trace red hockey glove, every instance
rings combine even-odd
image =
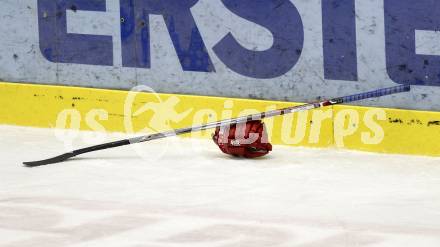
[[[245,123],[222,127],[217,127],[212,140],[218,145],[222,152],[235,156],[238,156],[248,158],[254,158],[263,156],[272,151],[272,145],[268,142],[267,133],[265,129],[264,123],[259,120],[255,120]]]

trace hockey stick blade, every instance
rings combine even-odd
[[[107,143],[102,144],[89,147],[72,151],[72,152],[67,153],[51,158],[43,160],[37,161],[27,162],[23,162],[23,164],[27,167],[34,167],[46,165],[50,164],[59,163],[76,156],[81,154],[110,148],[127,145],[140,142],[141,138],[134,138],[130,139],[126,139],[118,141]]]
[[[67,159],[77,156],[73,153],[66,153],[55,157],[43,160],[37,161],[27,162],[23,162],[23,164],[27,167],[34,167],[46,165],[51,164],[59,163],[67,160]]]
[[[376,90],[364,93],[356,94],[323,101],[275,110],[254,114],[246,116],[209,123],[202,125],[194,126],[158,133],[107,143],[76,150],[48,159],[30,162],[22,162],[27,167],[34,167],[63,162],[63,161],[81,154],[127,145],[149,141],[203,130],[212,129],[218,127],[242,123],[253,120],[260,120],[266,118],[288,114],[300,111],[305,111],[323,107],[345,103],[348,103],[371,98],[375,98],[398,93],[407,92],[411,89],[409,85],[401,85],[398,86]]]

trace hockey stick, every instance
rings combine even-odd
[[[184,128],[152,134],[102,144],[76,150],[45,160],[29,162],[23,162],[24,165],[28,167],[33,167],[57,163],[61,162],[78,155],[95,151],[144,142],[167,137],[175,136],[198,131],[235,124],[244,123],[253,120],[257,120],[270,117],[279,116],[295,112],[310,110],[327,106],[357,101],[370,98],[374,98],[398,93],[410,91],[410,85],[401,85],[399,86],[391,87],[353,95],[312,103],[276,110],[269,111],[236,118],[230,119]]]

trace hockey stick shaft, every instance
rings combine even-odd
[[[291,107],[254,114],[246,116],[229,119],[190,127],[173,130],[126,139],[118,141],[106,143],[85,148],[72,151],[53,158],[39,161],[29,162],[23,162],[23,164],[29,167],[41,166],[54,163],[58,163],[81,154],[117,147],[154,140],[199,131],[225,126],[247,122],[253,120],[260,120],[265,118],[274,117],[301,111],[305,111],[333,105],[352,102],[371,98],[375,98],[398,93],[406,92],[410,91],[410,85],[402,85],[393,87],[376,90],[364,93],[356,94],[328,100]]]

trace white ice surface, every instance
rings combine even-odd
[[[30,169],[21,166],[21,162],[49,157],[66,151],[63,142],[56,138],[53,130],[0,126],[0,246],[4,247],[115,246],[131,247],[206,246],[237,247],[299,246],[303,247],[378,246],[405,247],[440,246],[440,158],[383,155],[327,149],[288,148],[276,146],[270,156],[255,160],[236,159],[225,156],[208,140],[197,140],[174,138],[88,154],[68,162]],[[88,146],[81,142],[75,142],[74,147]],[[111,136],[106,140],[114,140],[119,137]]]

